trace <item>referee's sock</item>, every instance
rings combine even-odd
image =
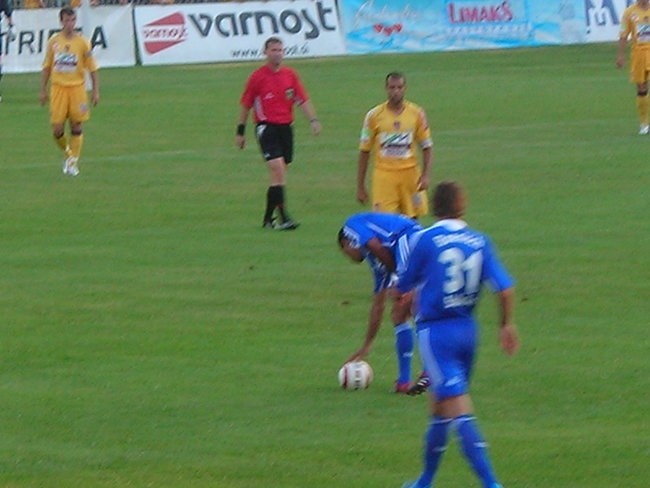
[[[267,190],[267,199],[266,208],[264,216],[264,223],[271,222],[273,218],[273,214],[281,200],[282,194],[282,186],[269,186]]]
[[[285,205],[285,187],[282,185],[275,187],[278,188],[278,197],[279,199],[277,205],[277,209],[280,215],[281,221],[285,222],[291,219],[290,218],[286,210]]]

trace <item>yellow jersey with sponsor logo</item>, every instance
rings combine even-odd
[[[76,33],[73,37],[67,38],[60,32],[51,37],[48,42],[45,58],[43,64],[43,69],[50,69],[51,73],[51,83],[63,86],[72,86],[84,84],[85,80],[85,71],[93,72],[97,70],[97,65],[93,56],[89,40],[80,34]]]
[[[623,14],[621,21],[620,37],[631,41],[633,48],[641,48],[645,49],[650,48],[650,8],[645,9],[641,7],[636,3],[626,8]]]
[[[432,145],[431,134],[424,109],[413,103],[404,100],[404,108],[399,114],[388,108],[388,102],[379,105],[370,110],[366,115],[361,132],[359,150],[366,152],[374,152],[374,169],[397,170],[410,168],[418,165],[417,149],[431,147]]]

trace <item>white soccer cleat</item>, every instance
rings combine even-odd
[[[641,124],[639,130],[639,135],[646,135],[650,134],[650,125],[646,124]]]
[[[63,173],[67,175],[73,176],[77,176],[79,174],[79,170],[77,165],[78,161],[78,158],[71,156],[65,159]]]

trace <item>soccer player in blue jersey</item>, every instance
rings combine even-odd
[[[390,278],[396,278],[396,273],[402,267],[407,248],[409,236],[420,230],[421,226],[415,221],[402,215],[376,212],[365,212],[352,215],[345,222],[338,235],[338,242],[343,252],[354,262],[366,261],[372,270],[374,281],[373,297],[368,322],[366,335],[362,347],[349,357],[347,361],[364,359],[369,353],[373,342],[381,325],[388,289],[393,283]],[[412,329],[407,316],[398,322],[394,322],[395,345],[398,367],[398,377],[395,383],[395,393],[407,393],[410,387],[411,365],[414,343]]]
[[[487,283],[497,295],[500,309],[499,334],[502,349],[510,356],[519,349],[519,339],[513,320],[514,296],[514,282],[499,259],[493,246],[487,236],[472,229],[462,220],[466,204],[465,192],[456,182],[442,182],[434,189],[433,204],[436,223],[413,236],[409,244],[410,252],[404,269],[400,272],[395,290],[397,303],[396,314],[404,316],[410,313],[411,299],[415,305],[415,317],[420,355],[430,382],[432,417],[425,436],[424,457],[424,468],[418,480],[405,483],[402,488],[430,488],[446,446],[450,430],[456,433],[465,456],[484,488],[501,488],[494,473],[487,451],[485,442],[478,429],[469,392],[469,386],[477,343],[478,325],[473,315],[482,284]]]

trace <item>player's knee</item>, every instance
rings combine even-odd
[[[644,88],[646,89],[639,89],[637,92],[637,96],[640,97],[644,97],[648,95],[648,88]]]
[[[72,127],[70,131],[71,135],[75,136],[79,136],[82,135],[83,131],[81,126],[77,127]]]
[[[411,302],[410,297],[406,294],[396,298],[393,304],[391,311],[391,319],[394,324],[402,324],[407,321],[410,317],[410,312]]]

